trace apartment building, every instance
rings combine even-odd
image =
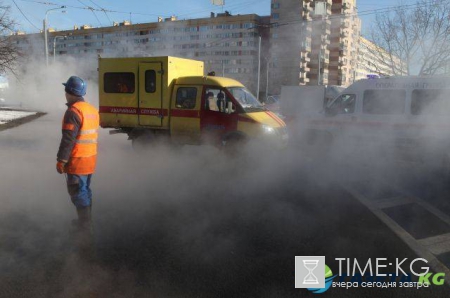
[[[377,75],[381,77],[396,75],[406,75],[406,64],[400,58],[391,55],[384,49],[364,37],[360,37],[360,46],[358,58],[358,63],[354,73],[355,80],[363,79],[367,77],[367,75]]]
[[[270,81],[269,86],[269,93],[275,94],[279,93],[282,85],[304,85],[310,83],[309,72],[310,74],[309,62],[311,61],[312,39],[312,21],[313,7],[310,6],[311,1],[276,0],[272,0],[271,7],[270,51],[269,64]]]
[[[329,84],[332,85],[336,85],[349,86],[354,80],[354,72],[357,67],[360,43],[361,21],[357,15],[356,0],[333,0],[332,6],[331,25],[330,47]]]
[[[352,81],[352,68],[356,66],[358,57],[359,38],[361,25],[360,19],[357,17],[356,0],[272,0],[271,9],[271,51],[272,71],[276,76],[272,81],[270,88],[273,93],[278,93],[282,85],[349,85]]]
[[[265,55],[268,48],[269,17],[261,17],[254,14],[233,16],[227,12],[220,14],[213,14],[208,18],[184,20],[178,20],[174,17],[163,19],[158,17],[158,22],[139,24],[132,24],[128,22],[116,23],[112,26],[96,28],[87,25],[76,27],[72,30],[56,31],[49,28],[48,37],[49,56],[55,54],[57,59],[65,55],[89,57],[95,58],[98,54],[104,57],[127,56],[151,56],[170,55],[205,61],[205,72],[215,71],[216,75],[222,75],[236,79],[248,87],[252,92],[256,93],[258,70],[258,56],[260,36],[262,54]],[[15,36],[17,45],[24,53],[44,54],[43,33],[23,34]],[[261,80],[260,90],[264,90],[265,80]]]

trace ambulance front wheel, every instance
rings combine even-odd
[[[237,156],[242,149],[246,142],[246,140],[244,136],[238,135],[234,135],[223,139],[222,142],[222,148],[228,156]]]

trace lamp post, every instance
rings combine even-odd
[[[45,17],[43,21],[44,38],[45,48],[46,65],[48,68],[48,45],[47,26],[47,14],[53,11],[63,9],[67,7],[65,6],[60,6],[62,7],[50,9],[46,11]],[[65,12],[64,10],[63,13]]]
[[[259,101],[260,78],[261,62],[261,44],[262,40],[261,35],[259,35],[258,50],[258,67],[257,84],[257,89],[256,96]]]
[[[55,63],[56,51],[56,40],[59,38],[63,38],[63,39],[67,38],[67,36],[63,36],[59,35],[54,37],[53,46],[53,63]]]
[[[271,57],[267,58],[266,59],[266,72],[267,70],[266,79],[266,88],[265,95],[266,99],[268,97],[269,85],[269,71],[270,63],[272,59]]]

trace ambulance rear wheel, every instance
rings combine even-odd
[[[133,148],[136,152],[141,153],[149,150],[154,145],[155,139],[153,134],[151,133],[144,133],[138,136],[137,136],[132,139],[132,146]]]

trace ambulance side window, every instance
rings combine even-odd
[[[145,73],[145,91],[148,93],[154,93],[156,90],[156,74],[155,70],[146,70]]]
[[[327,106],[326,111],[327,115],[331,115],[330,116],[338,114],[351,114],[355,112],[356,95],[352,94],[343,94],[333,101]]]
[[[110,72],[104,74],[104,93],[134,93],[135,87],[135,77],[134,73],[120,72]]]
[[[219,89],[215,88],[209,88],[206,90],[205,99],[205,110],[213,111],[218,112],[225,112],[229,99],[224,91],[224,90]]]
[[[363,114],[384,115],[397,115],[405,113],[405,104],[406,90],[402,89],[389,89],[385,90],[364,90],[363,107]]]
[[[181,87],[177,89],[176,104],[176,108],[183,109],[194,109],[196,105],[197,92],[197,88],[193,87]]]
[[[411,115],[450,115],[450,89],[417,89],[413,90],[411,100]]]

